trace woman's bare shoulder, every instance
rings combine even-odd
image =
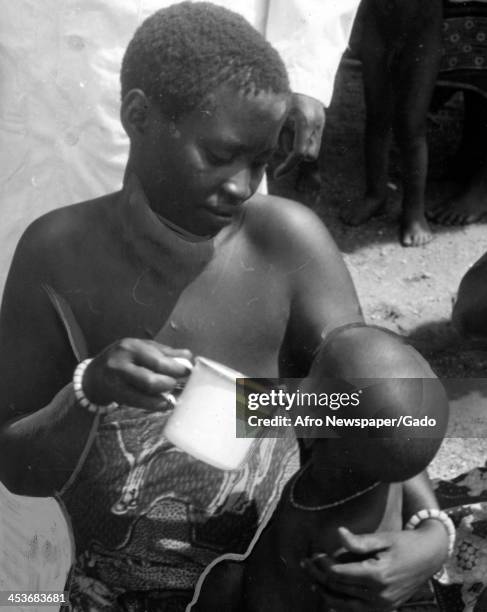
[[[113,205],[116,194],[110,194],[100,198],[57,208],[43,215],[32,222],[25,231],[19,242],[19,248],[29,251],[40,249],[49,251],[54,250],[58,255],[66,248],[72,249],[80,241],[86,241],[90,231],[99,230],[100,226],[104,224],[108,214]]]
[[[69,277],[75,270],[86,266],[86,261],[90,256],[95,239],[107,224],[116,194],[111,194],[102,198],[75,204],[50,211],[32,222],[23,233],[17,245],[11,264],[6,285],[6,293],[17,292],[21,286],[38,285],[44,283],[56,285],[56,279]]]
[[[297,201],[274,195],[269,195],[255,194],[247,203],[249,221],[254,221],[258,226],[262,226],[262,223],[273,225],[267,229],[274,227],[282,228],[284,227],[293,228],[297,224],[311,220],[311,219],[318,220],[316,214],[303,204]]]
[[[256,195],[247,203],[246,230],[256,245],[281,256],[301,257],[307,254],[326,253],[328,247],[335,248],[334,241],[320,218],[311,210],[301,203],[281,197]]]

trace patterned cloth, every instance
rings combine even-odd
[[[444,51],[438,83],[442,85],[470,89],[487,96],[487,2],[484,0],[480,2],[463,2],[452,0],[445,0],[443,29],[444,35]]]
[[[436,483],[436,491],[441,507],[448,511],[456,527],[457,537],[454,553],[448,563],[440,580],[435,583],[435,588],[440,607],[445,612],[487,612],[487,467],[478,467],[450,481],[440,481]]]
[[[77,564],[72,576],[71,601],[75,610],[132,610],[136,602],[142,600],[133,593],[143,591],[143,599],[152,597],[158,610],[179,609],[175,602],[188,603],[197,578],[211,561],[224,552],[244,553],[258,525],[271,512],[280,495],[283,484],[297,467],[295,438],[260,440],[245,467],[235,472],[221,471],[192,458],[169,443],[162,434],[168,413],[149,413],[141,415],[141,411],[124,407],[109,414],[100,422],[92,447],[75,481],[62,497],[70,517],[77,550]]]

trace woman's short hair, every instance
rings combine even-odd
[[[176,117],[195,109],[214,91],[221,85],[228,84],[247,95],[266,90],[277,94],[290,92],[289,82],[285,66],[276,50],[240,15],[224,8],[207,2],[183,2],[160,10],[147,18],[136,31],[126,50],[122,63],[121,76],[122,99],[131,89],[140,89],[151,99],[156,101],[168,116]]]

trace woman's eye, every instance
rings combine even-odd
[[[223,165],[231,163],[233,159],[233,157],[229,155],[222,155],[215,153],[211,151],[206,151],[206,155],[209,162],[215,165]]]

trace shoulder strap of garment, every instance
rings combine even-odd
[[[72,349],[76,359],[80,362],[88,357],[88,353],[87,344],[83,333],[79,325],[69,304],[65,298],[58,293],[48,284],[43,284],[42,286],[59,317],[68,337]]]

